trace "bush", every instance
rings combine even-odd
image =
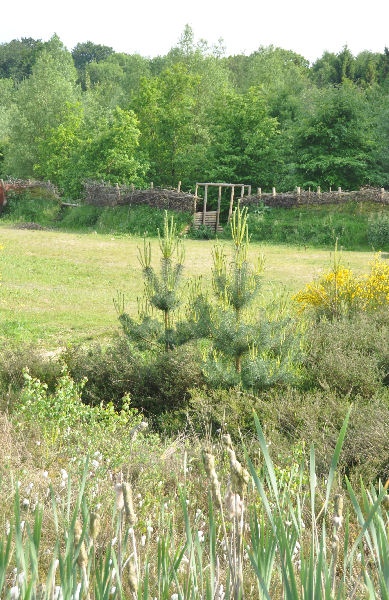
[[[68,366],[70,374],[79,382],[84,376],[88,379],[82,391],[82,399],[86,404],[96,405],[102,402],[113,402],[116,408],[121,408],[122,398],[129,393],[131,400],[131,405],[152,415],[158,415],[169,410],[181,408],[187,403],[190,389],[203,383],[200,365],[201,361],[200,357],[192,347],[185,347],[156,356],[136,353],[125,338],[119,338],[105,349],[97,344],[90,347],[70,347],[62,356]]]
[[[68,367],[70,375],[77,381],[81,381],[85,376],[87,380],[82,391],[82,400],[87,404],[94,406],[103,403],[113,402],[116,408],[121,408],[121,399],[133,389],[142,361],[141,357],[132,350],[128,342],[122,338],[118,338],[105,348],[97,343],[90,346],[71,346],[62,354],[62,358]]]
[[[297,304],[300,312],[311,310],[319,317],[324,315],[330,318],[336,318],[342,315],[354,313],[358,311],[373,311],[384,308],[389,307],[389,265],[382,260],[379,252],[370,264],[370,274],[356,278],[350,270],[342,266],[335,247],[335,258],[333,268],[318,280],[307,284],[304,290],[300,290],[293,298]]]
[[[33,345],[23,346],[20,345],[16,348],[9,348],[0,351],[0,386],[3,391],[11,390],[16,391],[20,390],[24,384],[24,377],[23,372],[26,367],[28,368],[31,376],[40,379],[43,383],[47,384],[49,390],[54,390],[57,379],[61,375],[62,365],[58,358],[43,352]]]
[[[381,213],[375,217],[369,220],[368,231],[368,238],[369,242],[374,249],[379,250],[389,250],[389,215],[387,214]]]
[[[47,226],[52,225],[59,217],[61,209],[61,203],[60,199],[53,197],[44,197],[36,196],[27,191],[22,193],[10,192],[7,193],[7,203],[4,209],[4,218],[8,219],[14,222],[32,222],[37,223],[43,226]]]
[[[192,239],[203,240],[207,240],[214,239],[216,238],[216,234],[215,230],[210,227],[205,225],[202,225],[196,229],[192,227],[190,230],[190,236]]]
[[[336,390],[342,393],[360,394],[367,398],[373,395],[384,385],[389,385],[389,319],[387,311],[383,311],[376,314],[368,313],[357,313],[354,317],[331,321],[323,319],[306,332],[308,351],[306,362],[307,374],[310,386],[316,386],[320,385],[322,388]]]
[[[256,435],[252,419],[253,409],[258,414],[267,437],[270,452],[279,467],[286,466],[290,462],[291,448],[301,448],[309,460],[309,446],[312,442],[315,446],[317,474],[324,477],[328,472],[332,455],[346,414],[350,406],[350,397],[335,391],[321,390],[302,391],[295,388],[282,389],[275,389],[255,395],[237,389],[228,391],[218,390],[206,392],[202,390],[193,390],[190,398],[189,418],[194,429],[199,432],[204,432],[204,425],[208,424],[214,434],[219,430],[228,431],[237,444],[241,444],[242,435],[247,446],[255,443]],[[389,476],[386,444],[382,442],[389,437],[389,391],[377,392],[368,402],[360,396],[355,396],[344,447],[340,463],[340,470],[356,481],[361,475],[366,482],[372,482],[381,477],[385,482]]]

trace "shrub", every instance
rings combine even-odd
[[[275,389],[254,395],[237,389],[223,390],[193,390],[189,404],[188,417],[195,431],[203,432],[206,424],[215,435],[217,431],[228,431],[236,443],[240,443],[243,435],[246,446],[255,445],[255,430],[252,420],[253,410],[261,415],[261,421],[269,443],[269,452],[280,467],[287,465],[290,459],[292,448],[303,448],[306,443],[306,459],[309,453],[308,443],[315,445],[318,476],[324,476],[328,471],[332,454],[346,413],[351,405],[350,397],[333,390],[301,390],[292,387],[285,389]],[[381,443],[389,437],[389,391],[380,391],[367,401],[360,396],[355,396],[343,452],[340,463],[340,469],[356,482],[361,474],[366,482],[374,482],[380,476],[385,482],[389,476],[389,469],[386,444]]]
[[[193,348],[187,346],[157,356],[137,353],[125,338],[119,338],[104,349],[98,344],[88,347],[70,347],[62,356],[68,366],[70,374],[79,382],[85,376],[87,380],[82,391],[82,399],[86,404],[97,405],[101,402],[112,402],[116,408],[121,408],[123,396],[129,395],[131,399],[131,406],[154,415],[185,406],[188,399],[190,389],[203,383],[201,371],[201,358]]]
[[[2,349],[0,353],[0,386],[5,392],[11,388],[14,392],[20,390],[24,384],[24,378],[23,371],[27,366],[31,376],[40,379],[43,383],[47,384],[49,390],[53,390],[56,384],[57,379],[61,373],[62,365],[58,358],[43,352],[35,346],[31,345],[20,345],[16,348],[12,348]]]
[[[196,229],[192,227],[190,231],[190,236],[192,239],[203,240],[207,240],[214,239],[216,238],[216,234],[215,230],[210,227],[205,225],[202,225]]]
[[[389,265],[382,260],[379,252],[370,264],[371,270],[369,274],[358,278],[354,276],[352,272],[341,264],[336,251],[333,268],[318,280],[307,284],[304,290],[299,291],[292,299],[297,303],[300,313],[309,310],[313,310],[317,316],[338,317],[343,314],[349,314],[358,310],[369,311],[389,306]]]
[[[360,394],[364,397],[370,397],[385,384],[389,384],[389,319],[386,311],[375,313],[358,313],[351,318],[344,318],[333,321],[323,319],[306,332],[307,347],[306,368],[310,385],[316,386],[320,385],[325,389],[335,389],[342,393]]]
[[[381,213],[372,218],[369,220],[368,231],[368,238],[369,242],[374,249],[379,250],[389,250],[389,214]]]
[[[61,209],[61,199],[53,197],[42,197],[33,195],[28,191],[22,193],[10,192],[7,193],[7,203],[4,210],[4,218],[16,222],[34,222],[44,226],[52,225],[59,217]]]
[[[104,403],[113,402],[115,406],[120,409],[122,398],[134,388],[134,381],[137,377],[142,361],[141,357],[135,353],[126,339],[122,338],[117,338],[105,348],[97,343],[89,346],[71,346],[62,354],[62,358],[68,367],[71,375],[77,381],[81,381],[85,376],[87,380],[82,391],[82,398],[85,403],[94,406],[103,401]]]

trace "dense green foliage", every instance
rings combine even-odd
[[[389,102],[389,54],[386,48],[382,54],[363,52],[354,57],[346,47],[337,54],[326,52],[312,65],[300,55],[280,48],[262,47],[250,55],[224,56],[222,46],[210,47],[203,41],[195,44],[191,29],[187,27],[177,45],[164,56],[150,58],[114,52],[112,48],[90,42],[78,43],[70,54],[55,35],[47,42],[25,38],[0,45],[0,174],[4,177],[39,177],[50,179],[72,197],[79,197],[82,181],[88,177],[139,185],[151,181],[163,185],[176,185],[180,179],[184,188],[192,188],[197,180],[243,181],[267,189],[274,185],[281,191],[299,185],[343,186],[346,190],[368,184],[389,186]]]

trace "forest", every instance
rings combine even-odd
[[[149,57],[115,52],[113,48],[86,41],[68,51],[56,34],[47,42],[27,37],[0,44],[0,177],[49,179],[70,198],[80,198],[83,180],[102,179],[114,183],[132,183],[140,188],[151,181],[156,185],[175,186],[180,179],[185,190],[193,189],[196,181],[237,181],[270,190],[274,185],[281,191],[319,185],[324,190],[334,186],[355,190],[364,185],[389,186],[389,51],[386,47],[381,54],[365,51],[354,56],[346,46],[337,53],[324,52],[313,64],[295,52],[272,46],[259,48],[250,55],[225,56],[224,44],[210,45],[203,40],[197,41],[188,25],[175,46],[164,56]]]

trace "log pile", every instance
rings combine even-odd
[[[364,187],[357,191],[343,191],[339,188],[335,191],[321,192],[320,188],[316,191],[297,190],[292,192],[276,193],[273,187],[273,193],[261,193],[254,195],[246,196],[241,199],[241,205],[247,206],[264,204],[266,206],[280,208],[290,208],[303,205],[315,205],[338,204],[352,201],[359,202],[373,202],[385,205],[389,205],[389,192],[381,188],[376,188]]]
[[[137,189],[130,187],[117,185],[113,186],[107,183],[87,182],[85,185],[85,203],[96,206],[110,206],[129,205],[127,206],[147,205],[154,208],[193,212],[194,208],[195,196],[191,194],[184,193],[175,189],[162,189],[153,187],[148,189]]]

